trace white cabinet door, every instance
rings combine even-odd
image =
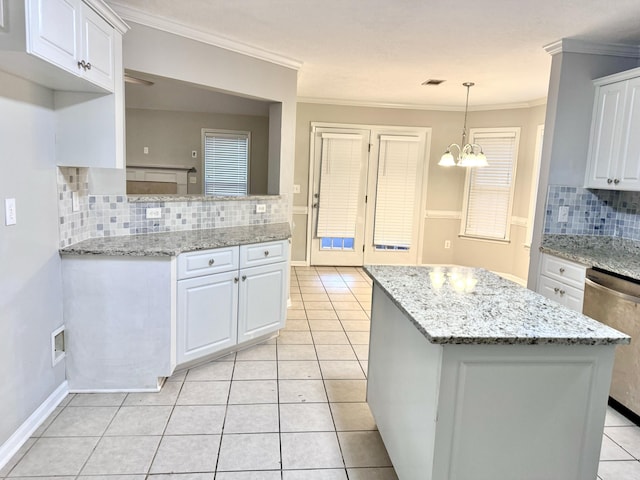
[[[194,360],[232,346],[236,344],[237,330],[237,304],[238,300],[237,271],[233,271],[178,281],[178,288],[177,363],[180,364]]]
[[[238,343],[256,338],[284,327],[286,311],[286,277],[287,261],[278,263],[244,269],[240,271],[241,278],[240,283],[238,329]]]
[[[70,72],[81,74],[78,68],[80,28],[80,0],[27,0],[27,50],[31,53]]]
[[[623,190],[640,190],[640,81],[640,77],[632,79],[627,82],[626,97],[625,103],[626,111],[624,120],[620,152],[620,162],[617,177],[619,181],[618,187]]]
[[[589,150],[589,164],[585,181],[585,186],[591,188],[616,188],[617,163],[620,149],[621,133],[623,123],[626,82],[619,82],[602,86],[598,88],[594,109]]]
[[[114,91],[114,29],[96,13],[90,8],[82,3],[81,32],[81,58],[87,65],[86,70],[83,70],[84,75],[87,79],[96,84],[101,86],[110,91]]]
[[[538,282],[538,288],[537,292],[544,296],[561,304],[575,311],[582,312],[584,294],[583,290],[578,289],[541,275]]]

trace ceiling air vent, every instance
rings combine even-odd
[[[435,86],[439,85],[445,81],[446,80],[434,79],[429,79],[425,81],[420,85]]]

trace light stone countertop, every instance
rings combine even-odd
[[[631,341],[626,335],[486,270],[466,267],[406,266],[375,266],[365,266],[366,272],[429,341],[436,344],[526,344],[599,345],[627,344]]]
[[[175,194],[148,194],[144,195],[130,194],[126,195],[128,203],[151,203],[174,202],[196,202],[239,201],[277,200],[282,197],[279,195],[247,195],[243,196],[231,195],[205,195],[189,194],[185,195]]]
[[[120,256],[174,256],[184,252],[210,249],[231,246],[266,242],[286,239],[291,237],[290,227],[288,223],[278,223],[210,229],[180,231],[121,236],[92,238],[60,249],[60,255],[97,255]]]
[[[603,236],[569,235],[544,235],[540,252],[546,253],[582,264],[589,267],[593,266],[640,281],[640,242],[615,237]]]

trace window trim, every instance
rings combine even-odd
[[[515,152],[512,166],[511,181],[509,195],[509,203],[507,209],[505,234],[505,238],[490,237],[470,234],[466,232],[467,217],[468,213],[469,192],[471,185],[471,168],[467,168],[463,197],[462,213],[460,227],[459,237],[471,240],[505,244],[510,242],[511,227],[512,223],[511,220],[513,208],[517,169],[519,153],[520,127],[492,127],[488,128],[473,128],[469,130],[469,142],[476,143],[475,136],[478,134],[494,134],[497,136],[504,134],[515,135]],[[478,141],[479,144],[482,145],[482,141]]]
[[[205,150],[206,134],[239,135],[246,135],[248,144],[247,149],[247,172],[246,195],[250,195],[251,179],[251,152],[252,148],[251,131],[239,130],[231,130],[215,128],[201,128],[201,168],[202,174],[201,178],[202,188],[202,195],[206,195],[205,171],[206,171],[205,165],[206,159]],[[219,195],[215,194],[211,196],[227,196],[225,195]],[[240,197],[241,195],[236,195]]]

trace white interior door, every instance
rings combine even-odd
[[[428,162],[425,155],[431,129],[411,127],[332,127],[315,125],[312,132],[313,176],[310,261],[312,265],[345,265],[360,266],[367,263],[390,264],[414,264],[419,262],[422,242],[422,225],[421,216],[424,209],[424,188]]]
[[[370,131],[362,129],[338,128],[315,128],[312,134],[314,174],[313,178],[311,262],[314,265],[362,265],[365,227],[365,199],[367,184],[368,156]]]

